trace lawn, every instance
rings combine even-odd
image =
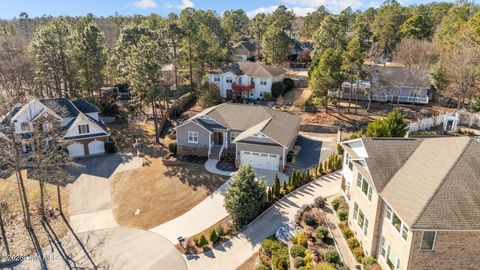
[[[3,219],[5,223],[5,228],[11,254],[21,255],[24,254],[30,254],[34,249],[31,239],[28,234],[23,222],[21,202],[20,200],[17,181],[15,176],[12,176],[7,179],[0,179],[0,196],[1,202],[5,204],[2,214]],[[38,181],[31,179],[27,179],[25,170],[22,174],[24,178],[25,187],[29,202],[33,228],[40,244],[43,247],[47,246],[50,242],[48,235],[40,222],[39,210],[40,192]],[[58,238],[62,238],[67,232],[67,228],[59,213],[58,209],[57,190],[55,186],[46,183],[45,188],[45,206],[48,213],[48,208],[53,209],[52,215],[48,215],[48,223],[52,228]],[[63,211],[68,221],[68,210],[69,194],[63,187],[61,191]],[[0,254],[3,254],[3,241],[0,245]]]
[[[133,227],[143,229],[150,229],[168,221],[183,214],[195,206],[221,186],[226,180],[226,178],[211,174],[204,169],[203,165],[196,165],[192,164],[173,166],[165,166],[160,159],[153,159],[149,167],[141,168],[124,172],[114,175],[111,179],[112,197],[114,205],[113,211],[117,222],[122,226]]]

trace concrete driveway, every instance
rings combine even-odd
[[[330,155],[336,151],[337,137],[337,133],[311,133],[301,132],[297,139],[294,149],[296,153],[294,167],[299,170],[305,169],[309,167],[317,165],[321,161],[327,160]]]
[[[50,237],[51,245],[43,250],[44,258],[52,258],[47,261],[48,269],[169,269],[187,270],[186,263],[172,243],[160,235],[143,230],[121,227],[116,223],[112,211],[110,179],[88,174],[81,174],[75,182],[69,186],[70,196],[69,207],[70,219],[68,224],[69,232],[67,236],[61,239],[56,238],[54,231],[45,230]],[[87,173],[111,175],[125,170],[138,168],[141,164],[139,159],[132,157],[125,158],[125,155],[117,154],[108,156],[97,157],[90,160],[79,160],[87,165],[83,173]],[[39,269],[39,261],[25,261],[20,264],[18,269]],[[102,173],[102,166],[106,166],[107,171]]]
[[[312,203],[317,196],[330,197],[340,193],[340,173],[338,172],[332,174],[326,175],[315,181],[311,182],[289,194],[276,203],[254,221],[245,229],[235,237],[229,240],[209,251],[202,254],[185,256],[189,270],[202,270],[206,269],[213,270],[234,270],[260,249],[260,244],[262,240],[271,235],[283,224],[293,219],[296,213],[302,205]]]
[[[108,178],[114,173],[118,173],[119,170],[131,169],[133,165],[133,167],[140,165],[141,160],[137,157],[132,154],[126,153],[117,153],[113,154],[110,154],[93,157],[88,157],[75,159],[76,167],[68,169],[74,177],[78,177],[82,174],[86,174],[95,176],[99,177]]]

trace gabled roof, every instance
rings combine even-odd
[[[256,45],[252,43],[249,41],[243,41],[239,42],[236,46],[235,44],[235,47],[242,46],[246,49],[251,52],[255,52],[256,50]]]
[[[480,187],[480,143],[467,137],[442,137],[440,138],[408,139],[369,139],[365,138],[361,139],[368,154],[365,161],[377,191],[390,207],[413,229],[440,229],[463,230],[480,230],[480,195],[478,191]]]
[[[261,132],[284,147],[288,147],[290,143],[296,136],[300,122],[298,117],[289,113],[279,111],[263,106],[227,103],[224,103],[217,106],[209,108],[190,119],[190,121],[200,121],[202,116],[206,116],[216,122],[221,126],[230,129],[243,131],[237,138],[243,138],[243,134],[253,134]]]
[[[73,118],[78,116],[79,112],[79,111],[74,105],[71,101],[66,98],[57,98],[53,99],[43,99],[39,100],[41,103],[54,112],[59,116],[63,118]]]
[[[100,112],[100,110],[98,107],[91,103],[87,101],[82,99],[77,99],[79,100],[72,101],[72,102],[78,110],[79,110],[84,113],[91,113]]]
[[[398,87],[421,88],[431,88],[432,84],[430,80],[429,70],[422,70],[414,68],[407,67],[389,66],[374,66],[376,72],[377,70],[379,87]],[[369,69],[372,67],[365,66]]]
[[[281,75],[285,73],[286,71],[278,66],[274,66],[266,65],[256,62],[244,61],[246,62],[233,63],[229,65],[225,66],[220,69],[212,71],[211,74],[222,74],[230,72],[238,76],[243,75],[258,77],[276,77]]]
[[[16,106],[18,107],[15,107],[4,116],[2,117],[0,121],[0,125],[6,125],[10,122],[11,118],[15,116],[21,109],[23,107],[19,106]]]
[[[416,149],[422,140],[420,139],[390,138],[362,138],[363,144],[368,154],[368,158],[365,159],[366,162],[377,192],[381,192],[397,171],[401,168]]]

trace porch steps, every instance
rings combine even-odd
[[[220,154],[221,146],[213,146],[210,153],[209,158],[210,159],[220,160],[220,156],[219,156]]]

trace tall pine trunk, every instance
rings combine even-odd
[[[155,135],[155,141],[158,145],[159,141],[158,126],[158,120],[156,111],[155,100],[153,100],[152,103],[152,111],[154,123]]]
[[[40,196],[40,212],[42,220],[44,220],[46,216],[45,211],[45,185],[43,181],[44,180],[39,180]]]
[[[57,185],[57,192],[58,206],[60,213],[63,214],[62,204],[61,195],[60,187],[61,186]]]
[[[6,235],[6,233],[3,220],[2,213],[3,208],[1,202],[0,205],[0,230],[3,242],[4,248],[5,246],[6,255],[9,256],[10,254],[9,244]]]

